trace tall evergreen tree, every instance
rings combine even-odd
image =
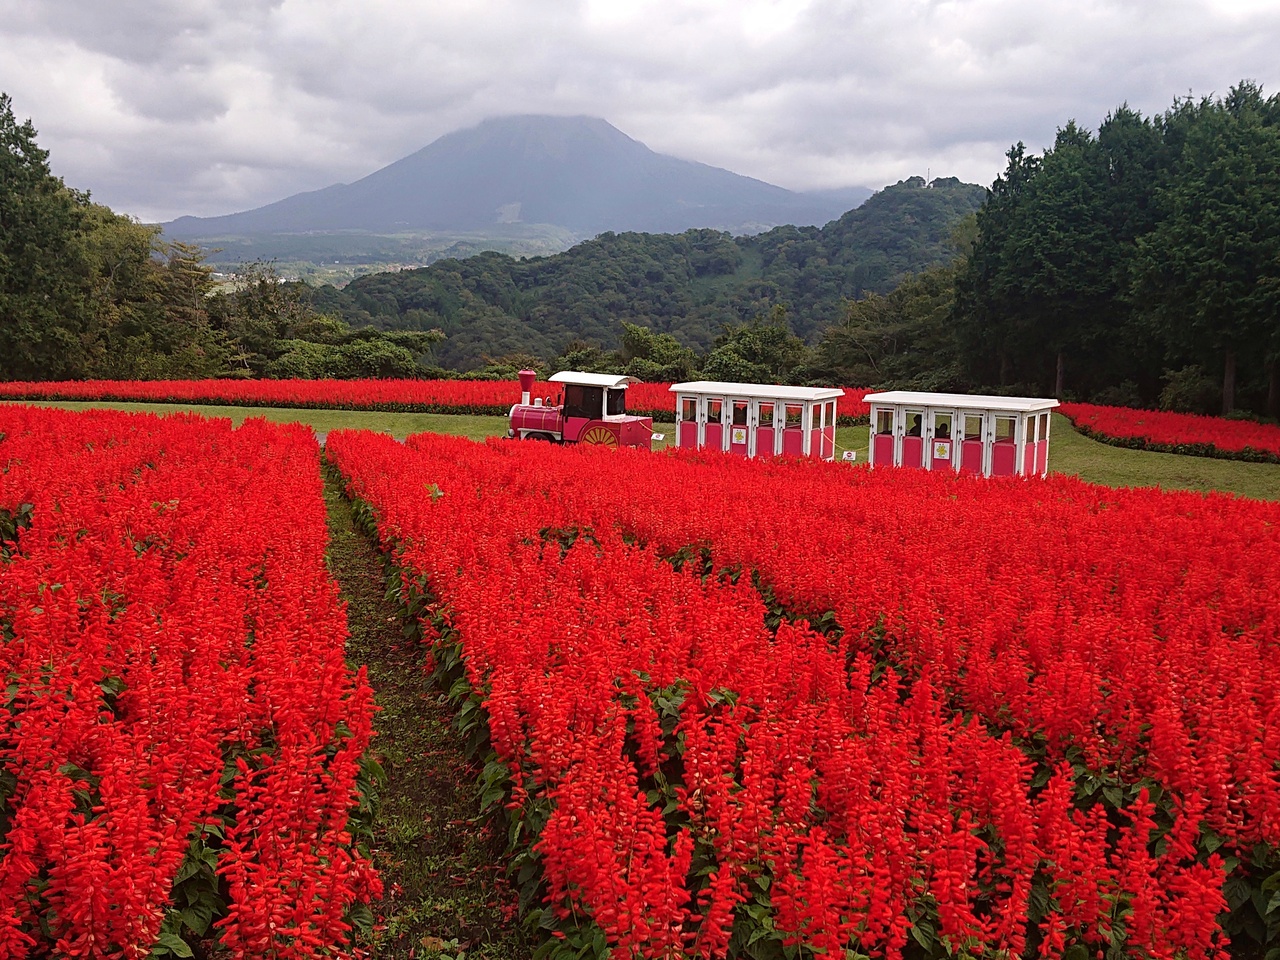
[[[1179,104],[1164,120],[1172,138],[1183,140],[1177,159],[1156,194],[1158,218],[1152,230],[1138,242],[1137,287],[1155,325],[1171,348],[1189,351],[1207,360],[1214,357],[1222,370],[1222,413],[1235,408],[1238,367],[1243,356],[1261,356],[1275,350],[1280,306],[1280,98],[1264,99],[1258,85],[1243,81],[1222,100]]]
[[[1014,265],[1016,254],[1016,233],[1031,184],[1040,167],[1040,158],[1027,155],[1025,145],[1020,142],[1008,150],[1006,170],[992,185],[986,202],[976,215],[977,236],[970,256],[957,278],[953,319],[962,343],[963,359],[975,383],[1004,385],[1008,382],[1018,353],[1022,348],[1022,332],[1019,317],[1021,294]]]
[[[1063,396],[1068,355],[1079,359],[1106,333],[1105,307],[1113,292],[1114,263],[1121,258],[1107,220],[1104,173],[1095,139],[1073,121],[1058,132],[1054,148],[1045,155],[1010,238],[1011,252],[1009,265],[1020,282],[1012,284],[1010,299],[1021,323],[1024,354],[1030,353],[1030,369],[1024,379],[1042,381],[1045,359],[1053,360],[1054,396]]]
[[[87,197],[70,190],[50,172],[47,152],[38,147],[32,121],[17,122],[10,97],[0,92],[0,379],[34,379],[81,375],[88,361],[90,335],[85,328],[87,291],[83,272],[75,268],[76,240],[82,226]]]

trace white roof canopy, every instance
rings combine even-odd
[[[902,391],[887,391],[887,392],[867,394],[863,400],[866,404],[992,410],[1026,413],[1052,409],[1060,405],[1057,399],[998,396],[991,396]]]
[[[681,394],[692,394],[759,399],[772,399],[810,402],[841,398],[844,391],[838,388],[822,388],[707,381],[695,381],[675,384],[669,388],[670,392]]]
[[[638,378],[608,374],[600,374],[572,371],[562,371],[548,378],[549,382],[598,387],[611,389],[626,388],[629,384],[640,382]]]

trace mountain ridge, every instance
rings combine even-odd
[[[255,209],[214,217],[180,217],[161,226],[171,239],[346,231],[385,235],[416,231],[475,234],[510,225],[554,226],[584,238],[606,232],[674,232],[705,227],[737,233],[758,232],[782,224],[819,225],[833,220],[871,195],[872,190],[856,187],[800,193],[713,166],[657,153],[600,118],[580,116],[519,115],[491,118],[475,126],[445,134],[428,145],[355,181],[298,193]]]

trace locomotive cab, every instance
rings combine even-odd
[[[625,401],[626,389],[622,387],[610,388],[579,384],[567,384],[564,389],[562,405],[566,417],[579,417],[589,419],[606,419],[626,416]]]

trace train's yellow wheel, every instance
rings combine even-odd
[[[604,425],[596,425],[588,428],[580,438],[580,442],[586,444],[609,446],[616,446],[618,441],[616,435]]]

